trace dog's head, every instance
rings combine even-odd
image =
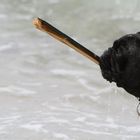
[[[122,37],[114,42],[113,47],[110,48],[106,51],[103,54],[100,58],[101,58],[100,65],[103,77],[109,81],[112,82],[116,82],[117,86],[122,87],[130,93],[138,97],[140,96],[140,33],[135,33],[137,34],[132,34],[126,35]]]

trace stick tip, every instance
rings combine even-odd
[[[32,22],[35,26],[39,24],[40,19],[38,17],[32,20],[34,21]]]
[[[38,18],[33,19],[32,23],[34,23],[32,24],[36,26],[36,28],[40,29],[41,25],[41,19],[37,17]]]

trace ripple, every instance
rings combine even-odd
[[[31,130],[38,132],[43,131],[44,133],[43,125],[41,124],[23,124],[19,127],[26,129]],[[45,130],[46,133],[49,131]]]
[[[82,71],[69,70],[63,69],[55,69],[51,70],[52,73],[56,75],[63,75],[63,76],[67,75],[71,76],[76,75],[77,76],[78,75],[82,76],[80,75],[85,75],[86,73]]]
[[[26,96],[34,94],[36,94],[36,92],[32,90],[27,89],[22,87],[11,85],[7,86],[0,87],[0,92],[4,92],[11,93],[14,95],[21,96]]]
[[[58,139],[70,140],[70,139],[66,134],[60,133],[53,133],[54,137]]]

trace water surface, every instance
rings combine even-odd
[[[82,0],[39,0],[12,0],[1,0],[0,9],[0,67],[0,139],[3,140],[86,140],[139,140],[140,136],[140,120],[136,112],[136,107],[138,103],[137,99],[129,94],[121,88],[117,88],[115,84],[110,84],[102,78],[99,66],[91,62],[61,43],[53,39],[46,34],[36,30],[32,24],[32,19],[38,16],[46,20],[78,41],[85,46],[100,56],[105,49],[112,46],[114,40],[125,34],[138,32],[140,28],[140,12],[139,8],[140,4],[139,0],[123,0],[90,0],[86,1]]]

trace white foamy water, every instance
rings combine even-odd
[[[122,89],[117,88],[115,84],[110,84],[102,78],[99,66],[88,60],[46,34],[35,29],[32,23],[32,19],[38,16],[48,21],[58,28],[74,38],[79,42],[100,56],[105,49],[112,46],[113,41],[124,34],[133,33],[140,31],[140,10],[139,12],[140,2],[137,0],[123,0],[90,0],[86,1],[82,0],[31,0],[16,0],[12,1],[8,0],[2,0],[0,6],[0,66],[0,140],[102,140],[139,140],[140,136],[140,119],[136,112],[136,107],[138,103],[137,99]]]

